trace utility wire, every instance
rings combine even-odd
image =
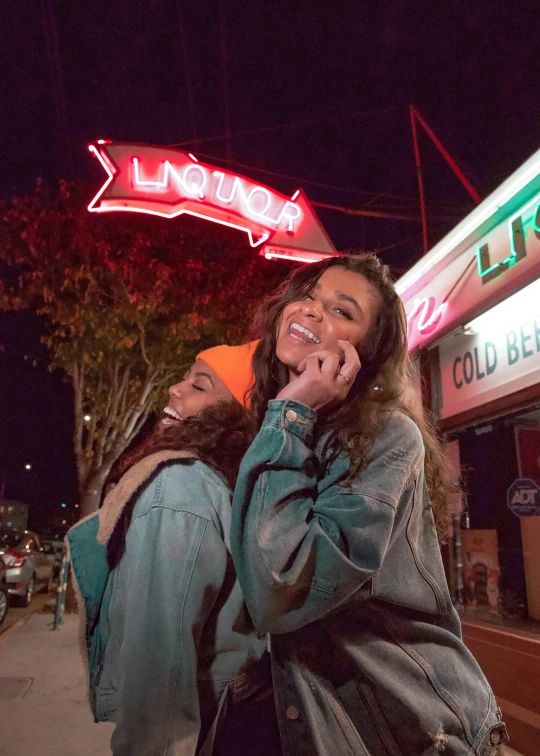
[[[339,210],[347,214],[356,215],[362,215],[368,217],[385,217],[392,218],[397,220],[420,221],[420,216],[407,215],[400,212],[401,208],[368,209],[344,207],[338,205],[316,202],[310,200],[312,204],[328,209]],[[265,174],[283,178],[301,184],[309,184],[320,187],[330,189],[357,193],[358,194],[373,194],[365,190],[346,189],[342,187],[332,185],[300,178],[279,172],[262,169],[236,161],[232,161],[234,166]],[[450,221],[455,222],[457,216],[439,216],[432,217],[432,220]],[[225,159],[203,153],[197,153],[201,157],[221,162]],[[397,195],[388,195],[386,196],[402,199]]]
[[[343,121],[343,116],[331,116],[327,117],[300,121],[293,121],[282,124],[237,132],[231,135],[235,137],[250,136],[279,130],[289,128],[296,128],[321,123]],[[377,108],[369,110],[354,112],[347,115],[348,120],[386,112],[391,108]],[[196,140],[200,143],[225,140],[228,134],[223,134],[206,137]],[[186,140],[181,142],[170,144],[169,147],[180,147],[192,145],[195,140]]]
[[[310,203],[314,206],[330,210],[337,211],[350,215],[371,217],[378,218],[385,218],[397,220],[417,222],[421,222],[421,216],[404,214],[392,211],[378,210],[371,210],[363,208],[355,208],[330,204],[310,200]],[[455,222],[457,217],[436,216],[438,221],[443,221]]]
[[[52,0],[42,0],[40,2],[46,49],[49,67],[54,106],[58,124],[60,140],[62,144],[62,150],[66,156],[70,167],[72,167],[72,152],[68,132],[66,100],[58,34],[55,15]]]
[[[226,147],[227,159],[230,164],[232,157],[231,126],[230,121],[230,106],[229,97],[227,52],[226,41],[225,16],[225,7],[224,0],[219,0],[220,34],[221,61],[222,75],[222,80],[224,107],[224,115],[226,138]]]
[[[387,245],[383,247],[377,247],[376,250],[377,254],[389,251],[403,245],[421,241],[422,237],[422,234],[415,234],[415,235],[399,241],[395,243]]]
[[[369,195],[378,194],[379,197],[383,197],[405,201],[417,204],[417,198],[391,194],[378,193],[371,191],[339,186],[297,177],[292,175],[261,168],[248,164],[237,161],[231,161],[234,166],[239,168],[246,169],[251,171],[284,179],[303,185],[310,185],[332,190],[361,195]],[[219,162],[225,162],[224,158],[206,153],[196,152],[200,157]],[[455,210],[466,210],[467,208],[460,207]]]
[[[189,60],[186,36],[182,10],[182,0],[178,0],[177,8],[178,10],[178,27],[180,38],[183,59],[184,75],[188,99],[188,105],[190,117],[192,134],[195,143],[197,140],[197,128],[195,114],[194,103],[192,93]]]

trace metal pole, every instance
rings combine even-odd
[[[410,106],[411,116],[411,120],[415,117],[433,142],[445,160],[453,171],[476,204],[480,203],[481,199],[477,192],[454,160],[420,113],[414,106]],[[415,134],[415,130],[413,125],[413,139]]]
[[[424,254],[427,254],[428,250],[427,225],[426,219],[425,202],[423,183],[421,164],[416,125],[415,118],[415,108],[410,104],[410,115],[414,148],[417,177],[420,203],[423,241]]]
[[[62,624],[65,605],[69,572],[69,558],[67,552],[63,555],[57,591],[57,598],[53,630],[56,630]]]
[[[453,514],[455,555],[456,561],[456,593],[454,605],[459,612],[464,609],[464,594],[463,571],[463,552],[461,530],[461,526],[462,512]]]

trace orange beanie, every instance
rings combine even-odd
[[[243,406],[249,406],[249,400],[246,401],[246,394],[248,390],[254,383],[254,376],[252,368],[252,360],[253,354],[259,342],[254,341],[243,345],[237,346],[220,345],[206,350],[197,355],[197,359],[203,360],[214,370],[237,401]]]

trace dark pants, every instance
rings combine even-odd
[[[213,756],[282,756],[281,745],[273,694],[261,700],[250,699],[236,704],[230,704],[223,722],[216,736],[214,745]],[[201,722],[205,730],[205,722]]]

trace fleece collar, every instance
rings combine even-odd
[[[122,477],[116,486],[109,492],[99,513],[99,526],[97,536],[98,544],[107,545],[124,508],[141,487],[152,475],[159,465],[177,459],[197,459],[192,452],[182,450],[178,451],[168,450],[162,450],[149,455],[131,467]]]

